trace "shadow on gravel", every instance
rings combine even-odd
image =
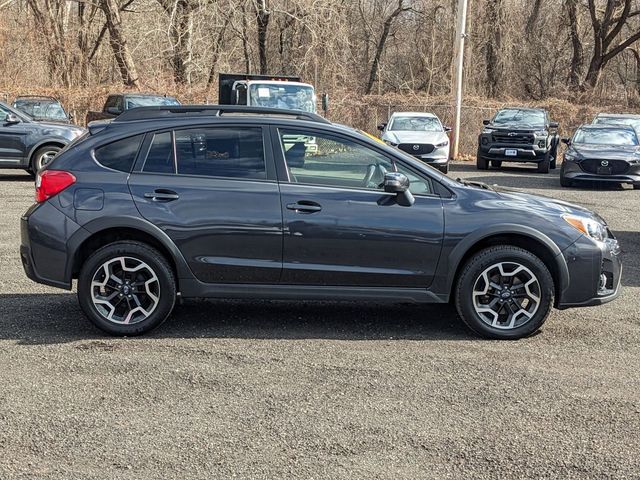
[[[634,231],[615,231],[614,229],[613,233],[620,243],[623,254],[622,258],[623,266],[622,285],[630,287],[640,287],[640,232]]]
[[[193,300],[177,306],[168,321],[145,337],[152,338],[212,338],[269,339],[392,340],[466,340],[473,339],[457,316],[454,308],[448,305],[367,305],[347,303],[258,301],[251,302],[204,300]],[[0,294],[0,339],[16,340],[21,344],[31,345],[65,343],[81,340],[103,339],[107,336],[92,326],[79,308],[75,294]]]
[[[29,182],[34,183],[34,178],[25,172],[24,174],[0,174],[0,182],[22,182],[27,183]]]

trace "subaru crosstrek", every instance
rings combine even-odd
[[[500,191],[483,184],[450,179],[411,156],[350,128],[334,124],[312,113],[250,107],[186,106],[140,108],[125,113],[110,123],[91,124],[89,134],[56,157],[37,177],[36,202],[21,218],[21,258],[27,275],[35,281],[69,290],[76,278],[79,303],[90,320],[109,334],[139,335],[161,324],[170,314],[178,297],[300,299],[454,303],[462,319],[473,331],[490,338],[513,339],[533,334],[544,323],[552,309],[603,304],[618,296],[621,273],[618,244],[603,219],[589,210],[563,202],[517,192]],[[309,151],[304,138],[316,138],[317,150]]]

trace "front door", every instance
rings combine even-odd
[[[0,105],[0,165],[7,166],[11,166],[15,165],[18,168],[22,166],[27,155],[26,146],[26,138],[29,132],[26,124],[22,122],[16,123],[7,123],[6,120],[7,115],[12,112]]]
[[[381,152],[342,136],[301,129],[280,129],[274,137],[279,139],[278,154],[282,154],[281,164],[286,162],[288,181],[281,184],[281,193],[284,222],[283,284],[350,286],[429,287],[440,256],[444,226],[442,198],[433,194],[431,180],[403,167]],[[385,172],[398,170],[409,176],[416,201],[411,207],[400,206],[395,200],[395,195],[383,192],[382,183]],[[315,138],[316,149],[310,150],[304,141],[291,143],[290,138]]]
[[[217,127],[200,127],[155,133],[143,148],[148,150],[143,161],[139,161],[129,183],[136,205],[143,216],[166,232],[183,254],[195,276],[203,283],[277,283],[280,277],[282,264],[282,219],[279,190],[271,156],[264,154],[271,148],[265,148],[265,138],[262,127]]]

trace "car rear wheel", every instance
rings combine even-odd
[[[498,160],[492,160],[491,162],[491,166],[495,168],[501,168],[502,164],[502,161]]]
[[[482,155],[480,148],[478,148],[477,154],[477,158],[476,162],[478,171],[479,170],[487,170],[488,168],[488,163],[487,159],[483,158]]]
[[[35,152],[32,159],[31,165],[31,169],[34,174],[41,170],[52,161],[55,156],[60,152],[61,148],[57,146],[46,146],[42,147]]]
[[[114,242],[99,249],[88,258],[82,267],[78,281],[78,298],[81,307],[91,322],[103,331],[113,335],[130,336],[142,334],[155,328],[165,321],[173,309],[176,298],[176,286],[174,274],[166,259],[158,251],[143,243],[130,241]]]
[[[518,247],[507,245],[501,245],[485,249],[472,256],[465,264],[457,282],[455,293],[455,300],[457,311],[464,322],[472,331],[486,338],[501,339],[517,339],[529,336],[537,331],[547,319],[554,302],[554,282],[549,270],[539,258],[530,252]]]

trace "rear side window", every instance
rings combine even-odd
[[[175,131],[175,143],[177,159],[178,174],[235,178],[246,179],[267,179],[262,132],[262,128],[234,128],[218,127],[216,128],[198,128]]]
[[[105,167],[124,172],[130,172],[133,166],[135,159],[144,135],[138,135],[130,137],[99,147],[95,149],[95,157],[98,162]]]
[[[154,135],[149,151],[142,170],[148,173],[175,173],[172,136],[171,132],[165,132]]]

